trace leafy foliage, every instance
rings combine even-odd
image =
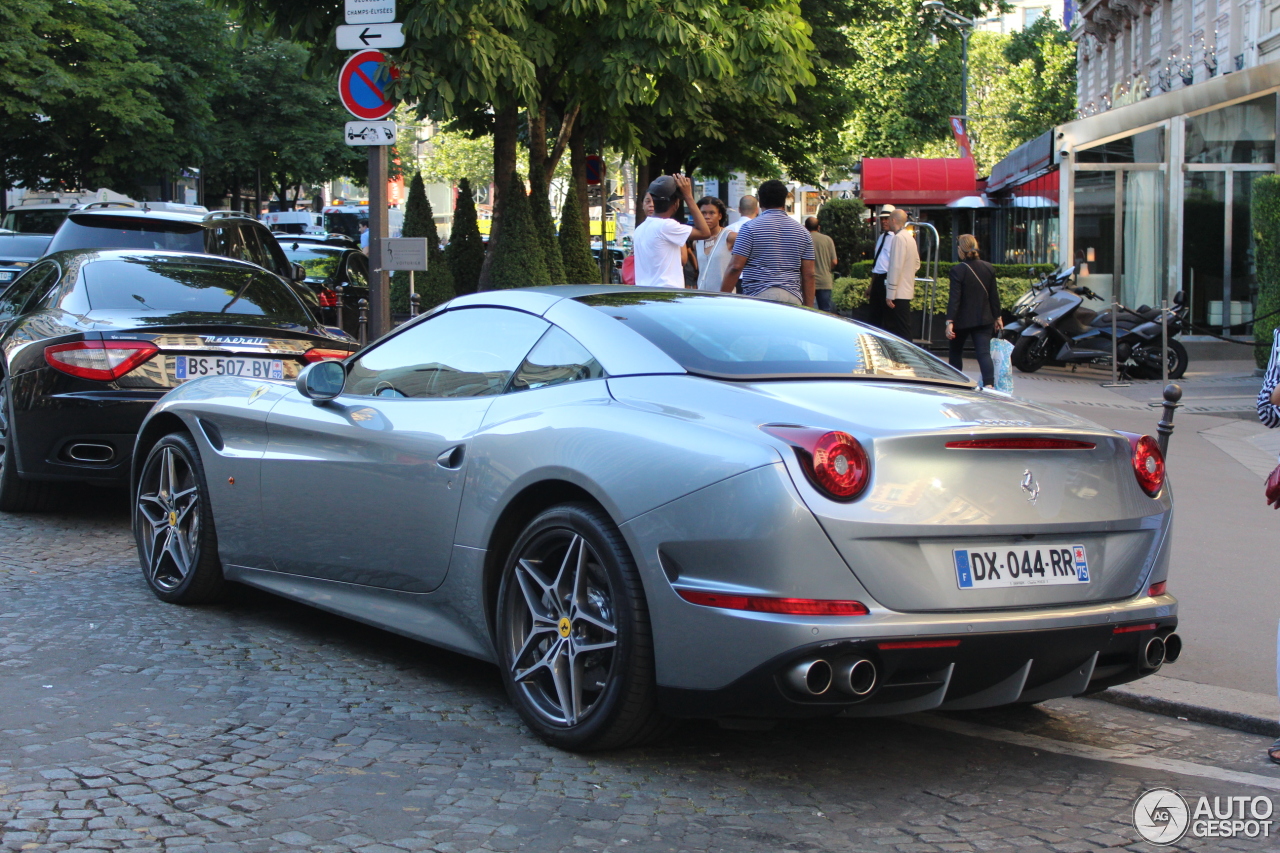
[[[455,291],[459,294],[476,292],[486,250],[478,226],[476,209],[469,180],[464,177],[459,182],[449,244],[444,253],[453,276]]]
[[[832,239],[835,244],[838,261],[836,275],[848,275],[851,264],[867,255],[873,247],[874,239],[866,214],[866,207],[862,199],[833,199],[826,202],[819,211],[818,218],[821,231]]]
[[[488,184],[493,179],[493,140],[488,134],[477,137],[459,131],[441,130],[432,135],[426,144],[417,162],[426,180],[430,182],[454,185],[465,179],[476,185]]]
[[[576,185],[580,179],[575,177],[562,207],[558,241],[564,269],[564,279],[566,283],[584,284],[599,283],[601,278],[600,271],[594,260],[591,252],[586,224],[582,219],[579,207],[571,201],[576,196]]]
[[[536,169],[530,172],[530,185],[529,200],[534,225],[539,237],[551,284],[565,283],[565,270],[556,235],[556,227],[551,215],[547,184],[542,170]]]
[[[833,303],[837,311],[847,313],[866,305],[871,279],[864,277],[842,277],[835,279],[833,286]],[[1011,308],[1015,301],[1027,291],[1027,279],[997,277],[997,287],[1001,306],[1006,309]],[[947,276],[941,276],[939,288],[935,297],[934,310],[939,315],[945,313],[949,293],[947,289],[949,285]],[[912,311],[922,311],[928,308],[928,293],[924,287],[917,287],[911,306]]]
[[[1280,325],[1280,318],[1268,315],[1280,310],[1280,175],[1262,175],[1254,179],[1251,209],[1251,220],[1256,247],[1257,293],[1257,316],[1261,318],[1254,324],[1254,337],[1257,342],[1266,344],[1271,341],[1275,328]],[[1254,351],[1258,367],[1266,368],[1270,351],[1268,346],[1258,346]]]
[[[405,215],[401,234],[405,237],[426,237],[428,244],[428,270],[414,273],[414,287],[420,298],[419,309],[424,311],[450,299],[455,295],[453,275],[439,246],[439,235],[435,224],[433,211],[425,191],[425,187],[421,174],[415,174],[411,181],[405,208]],[[397,271],[392,276],[390,287],[391,312],[406,313],[410,310],[409,295],[409,272]]]
[[[492,249],[493,255],[490,287],[505,288],[537,286],[551,284],[539,235],[533,219],[528,198],[518,173],[514,173],[505,195],[508,207],[502,227],[501,238]]]

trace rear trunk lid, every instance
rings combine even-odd
[[[760,392],[793,405],[818,421],[803,425],[845,430],[862,442],[871,459],[871,481],[862,496],[851,504],[833,501],[810,483],[795,452],[786,455],[800,493],[860,581],[881,605],[900,611],[976,610],[1063,605],[1121,599],[1139,593],[1166,533],[1171,507],[1168,487],[1154,499],[1141,490],[1134,475],[1128,439],[1076,416],[1050,407],[981,393],[908,384],[814,383],[787,382],[757,385]],[[976,439],[1047,438],[1078,440],[1093,447],[1076,449],[983,449],[947,446]]]

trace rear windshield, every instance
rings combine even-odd
[[[293,243],[287,240],[281,241],[281,246],[287,259],[304,267],[307,279],[314,281],[324,281],[332,276],[340,263],[344,250],[317,244]]]
[[[18,233],[51,235],[55,233],[69,212],[66,208],[49,210],[14,210],[6,213],[0,223],[0,228]]]
[[[108,216],[96,215],[70,216],[58,231],[49,246],[49,253],[71,249],[139,249],[162,250],[206,253],[204,229],[198,222],[180,222],[158,219],[145,219],[140,217]]]
[[[135,313],[155,312],[169,322],[197,321],[208,322],[218,315],[256,316],[276,324],[306,328],[311,326],[310,316],[289,287],[267,272],[238,265],[177,258],[139,257],[97,261],[84,265],[81,274],[91,311],[126,310]]]
[[[724,297],[692,291],[677,291],[671,293],[633,292],[610,293],[579,297],[581,301],[611,316],[652,342],[690,373],[730,379],[879,377],[972,385],[964,375],[915,346],[896,337],[831,314],[749,298]]]

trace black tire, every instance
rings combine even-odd
[[[498,595],[496,627],[500,671],[508,694],[527,725],[548,744],[575,752],[616,749],[648,742],[666,731],[667,722],[657,709],[652,637],[645,597],[638,571],[616,526],[597,506],[575,502],[548,509],[531,521],[508,554]]]
[[[1011,355],[1011,364],[1021,372],[1026,373],[1034,373],[1046,364],[1049,360],[1047,350],[1047,340],[1042,337],[1032,337],[1022,336],[1017,340]]]
[[[47,512],[55,509],[59,506],[63,492],[60,483],[24,480],[19,477],[16,467],[9,389],[8,380],[0,381],[0,445],[0,500],[0,512]]]
[[[142,571],[153,593],[163,601],[178,604],[198,604],[220,600],[226,584],[219,559],[212,510],[208,500],[208,488],[197,448],[188,433],[178,432],[163,437],[151,449],[142,468],[134,498],[133,527]]]
[[[1135,378],[1160,380],[1162,376],[1158,342],[1143,344],[1144,351],[1134,353],[1133,360],[1138,363],[1131,371]],[[1181,378],[1184,374],[1189,363],[1189,357],[1184,345],[1176,339],[1169,339],[1168,344],[1168,379],[1173,380]],[[1151,357],[1146,357],[1149,350]]]

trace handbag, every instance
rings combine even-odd
[[[1265,495],[1267,499],[1268,505],[1275,509],[1280,509],[1280,464],[1273,470],[1266,481],[1265,490]]]

